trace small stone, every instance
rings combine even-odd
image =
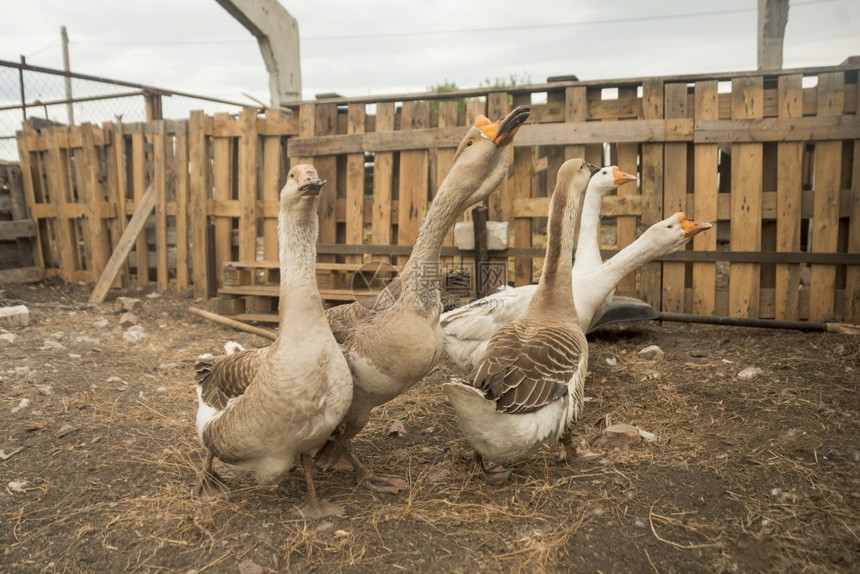
[[[638,352],[639,357],[645,360],[660,360],[664,357],[664,353],[661,348],[656,345],[651,345],[644,348]]]
[[[25,480],[23,481],[10,481],[7,485],[7,491],[11,494],[25,494],[27,491],[27,487],[30,486],[30,482]]]
[[[0,341],[6,342],[7,343],[12,344],[17,340],[18,336],[12,333],[5,333],[1,335],[0,336]]]
[[[117,303],[119,304],[121,312],[128,312],[133,310],[140,303],[140,299],[127,297],[117,297]]]
[[[135,343],[143,341],[146,337],[143,327],[139,325],[135,325],[128,328],[123,334],[123,338],[127,341]]]
[[[157,299],[161,297],[162,296],[161,293],[156,292],[152,292],[147,295],[147,298],[152,299]]]
[[[407,435],[404,423],[398,419],[392,422],[388,429],[387,434],[390,436],[404,437],[403,436]]]
[[[30,406],[31,402],[28,398],[24,398],[19,402],[18,406],[11,409],[11,412],[14,413],[18,412]]]
[[[615,357],[607,357],[605,360],[607,365],[613,367],[617,365],[617,358]]]
[[[54,391],[52,385],[36,385],[37,390],[44,396],[50,396],[54,395]]]
[[[763,370],[757,367],[749,367],[745,369],[738,373],[737,378],[744,381],[749,381],[753,380],[763,374],[764,372]]]
[[[61,349],[66,349],[66,347],[60,343],[57,339],[50,338],[43,341],[43,345],[39,348],[40,350]]]
[[[106,327],[109,325],[109,321],[106,319],[101,319],[94,322],[93,325],[97,327],[102,328]]]
[[[609,449],[614,448],[621,448],[630,445],[639,444],[642,439],[640,435],[638,427],[627,424],[616,424],[605,429],[596,443],[596,447]]]
[[[131,312],[124,312],[121,316],[119,322],[122,327],[127,328],[137,325],[139,321],[138,317]]]
[[[24,305],[16,305],[18,306],[0,307],[0,326],[11,328],[25,327],[29,325],[29,309]]]
[[[643,528],[643,530],[646,526],[645,522],[642,520],[638,519],[634,521],[634,526],[638,528]]]
[[[177,368],[179,365],[176,363],[162,363],[157,366],[158,370],[169,370]]]
[[[651,380],[658,380],[662,377],[659,372],[653,369],[643,369],[640,374],[640,381]]]

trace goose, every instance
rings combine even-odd
[[[584,381],[587,371],[588,347],[584,331],[577,318],[571,275],[575,229],[581,207],[581,199],[592,173],[592,167],[580,159],[572,159],[561,165],[550,205],[545,262],[537,288],[524,314],[500,328],[493,334],[467,380],[455,379],[442,385],[446,397],[453,407],[460,426],[476,453],[475,461],[483,470],[488,483],[496,484],[506,479],[511,472],[503,466],[527,456],[546,441],[553,443],[567,436],[582,408]]]
[[[616,285],[632,271],[651,260],[679,250],[696,234],[712,227],[710,223],[696,222],[688,219],[683,212],[679,212],[653,225],[636,240],[606,262],[602,263],[598,239],[599,211],[603,195],[619,185],[635,180],[635,176],[622,172],[615,165],[603,168],[593,176],[588,186],[583,206],[572,279],[578,318],[586,331],[601,317],[611,303]],[[466,305],[443,313],[440,319],[446,351],[453,361],[466,370],[470,370],[485,348],[487,341],[495,330],[523,314],[536,290],[538,285],[527,285],[514,288],[506,287],[489,296]]]
[[[276,340],[269,347],[246,350],[237,345],[228,346],[228,356],[218,361],[198,361],[197,366],[198,409],[196,423],[198,436],[206,448],[202,477],[193,492],[196,497],[206,499],[229,496],[229,490],[223,480],[212,468],[215,456],[231,467],[252,472],[261,483],[271,483],[292,467],[299,457],[307,486],[307,499],[294,510],[309,518],[342,515],[345,509],[318,499],[312,478],[313,456],[324,443],[348,409],[352,396],[352,382],[348,366],[326,320],[315,277],[318,194],[325,183],[311,165],[301,164],[291,169],[280,195],[278,226],[280,273],[279,306],[279,326]]]
[[[328,320],[349,364],[354,384],[353,400],[349,410],[317,461],[322,467],[354,470],[357,483],[378,492],[395,494],[407,488],[407,483],[398,477],[374,473],[361,462],[353,450],[352,438],[366,426],[372,410],[405,392],[431,371],[444,356],[439,319],[441,312],[439,254],[446,234],[466,208],[485,199],[500,185],[507,174],[511,141],[529,114],[529,106],[519,106],[495,123],[480,114],[457,147],[450,169],[423,219],[410,256],[397,279],[372,301],[359,301],[327,309]]]

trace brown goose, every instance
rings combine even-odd
[[[636,180],[635,176],[622,172],[615,165],[603,168],[591,178],[587,188],[582,211],[572,275],[574,299],[580,323],[587,332],[606,311],[612,301],[616,286],[625,276],[649,261],[679,250],[697,233],[712,228],[711,224],[688,220],[684,214],[679,212],[651,226],[635,241],[604,263],[601,258],[598,236],[601,203],[604,195],[625,183]],[[440,318],[445,348],[451,358],[464,369],[471,370],[486,348],[487,342],[496,330],[525,313],[538,285],[525,285],[518,287],[506,287],[487,297],[458,308],[443,313]]]
[[[566,437],[581,410],[588,359],[588,348],[583,328],[578,321],[572,288],[571,270],[575,231],[584,192],[591,176],[597,170],[580,159],[566,161],[559,170],[550,209],[546,257],[539,284],[524,315],[498,329],[490,339],[486,349],[469,376],[469,380],[444,383],[443,389],[467,438],[476,451],[476,462],[480,463],[489,482],[498,483],[508,477],[510,471],[500,466],[488,467],[483,460],[499,465],[514,462],[528,455],[546,441],[554,442]]]
[[[443,355],[439,318],[441,310],[439,287],[439,254],[446,234],[466,208],[488,197],[499,185],[507,174],[510,145],[518,129],[528,117],[529,107],[520,106],[498,121],[492,122],[480,115],[459,144],[451,166],[423,220],[411,254],[400,275],[372,304],[358,302],[329,309],[326,315],[348,361],[354,382],[354,396],[350,408],[318,462],[326,468],[347,468],[355,471],[357,481],[378,492],[395,493],[407,487],[406,483],[397,477],[374,474],[361,462],[353,451],[351,440],[367,424],[372,409],[402,394],[429,373]]]
[[[343,508],[318,500],[312,478],[313,456],[345,414],[352,398],[352,384],[348,366],[328,326],[317,287],[315,273],[316,241],[318,229],[317,203],[319,191],[325,182],[310,165],[300,165],[291,169],[280,195],[278,230],[280,268],[279,327],[276,341],[265,348],[238,351],[215,363],[198,363],[197,391],[198,395],[197,432],[207,450],[202,478],[194,490],[195,496],[206,498],[229,496],[229,490],[212,468],[213,457],[217,457],[230,466],[252,472],[260,482],[272,482],[293,466],[296,457],[300,457],[307,485],[307,500],[296,510],[312,518],[343,514]]]

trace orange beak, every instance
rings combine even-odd
[[[681,225],[685,232],[685,238],[689,239],[701,232],[713,227],[712,223],[702,222],[698,222],[687,219],[684,213],[678,212],[678,217]]]
[[[613,171],[614,183],[617,187],[627,182],[636,181],[636,176],[627,173],[622,171],[616,167],[613,167]]]
[[[520,126],[525,122],[529,115],[531,109],[527,106],[519,106],[508,114],[496,122],[491,122],[485,115],[479,115],[475,120],[474,126],[482,131],[485,136],[492,141],[499,147],[503,147],[511,143]]]

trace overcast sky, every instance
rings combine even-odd
[[[538,83],[553,75],[576,74],[583,80],[748,70],[756,68],[757,1],[631,0],[442,0],[424,3],[395,0],[282,0],[282,4],[298,20],[301,40],[301,68],[304,99],[325,91],[350,96],[422,91],[446,81],[465,89],[502,77]],[[72,71],[251,103],[241,93],[269,102],[267,75],[255,39],[214,0],[0,0],[3,28],[0,38],[0,59],[18,61],[23,54],[31,65],[62,68],[60,26],[68,27]],[[839,64],[849,55],[860,55],[860,0],[792,0],[784,46],[784,68]]]

